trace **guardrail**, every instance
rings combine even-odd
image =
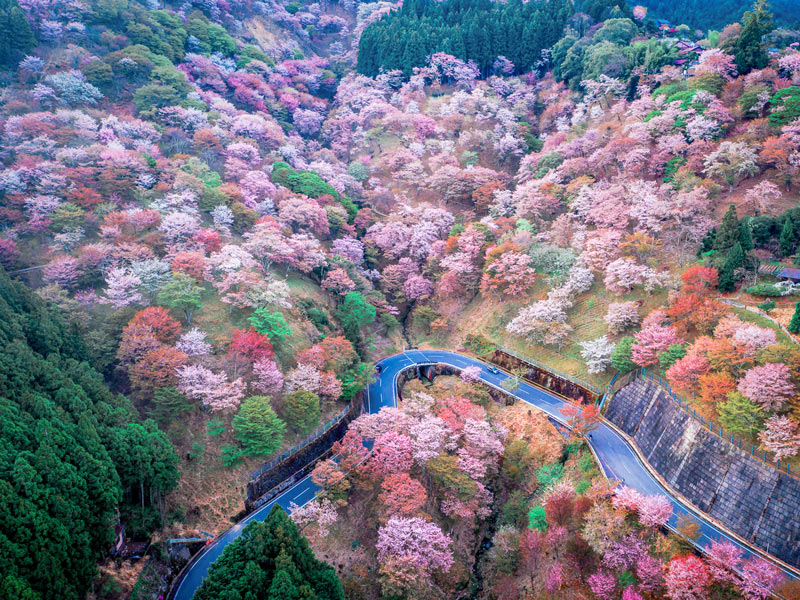
[[[549,365],[540,362],[533,358],[508,348],[498,345],[497,349],[522,361],[527,362],[541,369],[564,379],[572,382],[593,392],[600,396],[603,392],[602,388],[589,383],[577,377],[559,370]]]
[[[266,472],[283,462],[326,433],[340,422],[348,413],[352,408],[352,400],[342,411],[327,422],[308,435],[278,457],[269,462],[250,474],[250,481],[255,480]]]

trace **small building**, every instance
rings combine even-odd
[[[800,269],[787,267],[782,267],[775,275],[777,278],[791,281],[794,283],[800,282]]]

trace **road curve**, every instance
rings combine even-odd
[[[592,432],[589,442],[607,477],[620,481],[644,494],[659,494],[668,497],[674,506],[670,524],[674,528],[680,516],[689,512],[698,522],[701,530],[696,545],[705,546],[713,540],[727,540],[743,549],[746,558],[754,554],[749,547],[730,536],[700,513],[691,510],[654,478],[625,439],[611,427],[603,423]],[[376,364],[382,366],[379,376],[367,389],[367,411],[376,414],[381,408],[397,406],[397,380],[401,372],[417,365],[442,364],[460,369],[470,366],[481,367],[480,380],[500,390],[500,384],[508,375],[490,373],[486,364],[474,358],[445,350],[411,350],[383,359]],[[190,600],[206,575],[211,565],[229,543],[236,539],[249,522],[263,520],[275,503],[286,509],[292,502],[302,506],[313,498],[318,488],[311,480],[310,476],[306,476],[274,499],[262,506],[223,534],[207,547],[184,574],[174,595],[174,600]],[[542,411],[556,420],[564,422],[560,411],[567,403],[559,397],[521,380],[519,387],[510,394]],[[799,579],[791,570],[781,568],[788,577]]]

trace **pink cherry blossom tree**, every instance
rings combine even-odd
[[[139,293],[137,289],[142,283],[141,279],[124,267],[110,268],[106,274],[106,294],[107,302],[115,308],[120,308],[134,304],[139,304],[143,303],[143,296]]]
[[[708,600],[710,578],[708,569],[701,559],[692,555],[673,558],[668,565],[665,577],[665,582],[667,590],[667,595],[670,600]]]
[[[184,333],[176,344],[176,348],[189,356],[198,356],[207,355],[211,352],[212,348],[210,343],[206,341],[206,333],[197,328],[193,328],[187,332]]]
[[[759,438],[764,448],[775,454],[775,459],[779,460],[796,455],[800,450],[800,432],[798,429],[798,423],[783,415],[776,415],[767,419],[764,430],[759,433]]]
[[[776,587],[783,582],[785,578],[781,571],[774,565],[761,558],[756,557],[746,560],[742,566],[742,581],[741,588],[744,595],[747,600],[766,600],[772,597]]]
[[[667,523],[672,514],[673,510],[672,504],[667,497],[660,495],[645,496],[639,504],[638,510],[640,522],[647,527],[662,527]]]
[[[658,362],[658,354],[668,349],[670,346],[683,343],[683,340],[676,333],[673,327],[669,326],[655,325],[651,325],[634,334],[634,342],[631,347],[632,353],[632,360],[641,366],[649,366]]]
[[[796,390],[794,385],[791,381],[790,371],[784,363],[768,363],[762,366],[757,366],[748,370],[737,386],[738,391],[751,400],[763,406],[769,410],[779,410],[787,400],[795,394]]]
[[[283,388],[284,379],[283,375],[276,362],[269,358],[261,358],[254,363],[252,368],[254,379],[250,384],[257,390],[268,395],[275,395]]]
[[[178,389],[191,399],[199,399],[214,412],[238,408],[245,391],[245,384],[240,378],[230,382],[224,372],[216,373],[200,365],[188,365],[177,369],[178,379]]]
[[[403,557],[411,561],[425,576],[429,576],[435,572],[448,572],[453,562],[451,547],[452,541],[435,523],[428,522],[418,517],[405,518],[401,517],[392,517],[378,532],[378,539],[376,546],[379,561],[383,562],[390,558],[397,557]]]

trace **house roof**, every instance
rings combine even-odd
[[[778,273],[778,277],[790,279],[800,281],[800,269],[785,267]]]

